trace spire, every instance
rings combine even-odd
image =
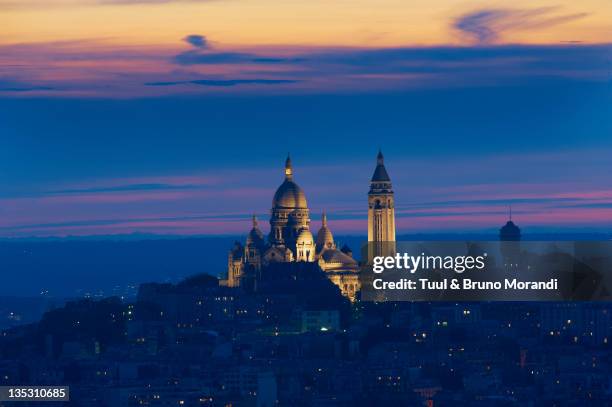
[[[327,227],[327,216],[325,211],[323,211],[322,216],[322,227]]]
[[[288,153],[287,158],[285,164],[285,176],[287,180],[291,180],[293,175],[291,159],[289,154]]]
[[[385,168],[384,163],[384,157],[380,148],[377,157],[377,165],[375,169],[374,173],[371,179],[371,182],[376,183],[390,183],[390,178]]]
[[[512,221],[512,207],[510,203],[509,208],[509,220]]]
[[[257,217],[254,213],[252,216],[252,224],[254,229],[258,228],[258,222]]]

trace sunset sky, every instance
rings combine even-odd
[[[608,0],[586,0],[578,2],[563,0],[516,0],[511,3],[500,1],[494,2],[443,0],[415,0],[408,2],[400,0],[355,0],[351,1],[295,0],[283,1],[267,0],[0,0],[3,13],[2,38],[3,44],[78,41],[99,41],[109,45],[127,45],[139,47],[177,47],[177,41],[188,33],[205,35],[221,47],[243,46],[248,47],[272,45],[316,47],[327,46],[376,47],[464,44],[470,40],[470,33],[483,32],[476,27],[487,27],[500,37],[490,39],[512,43],[558,43],[563,41],[606,42],[612,33],[612,6]],[[461,38],[461,31],[469,38]]]
[[[282,180],[282,165],[288,150],[294,158],[296,180],[305,190],[316,223],[323,208],[329,212],[330,225],[336,233],[365,234],[367,186],[378,147],[383,149],[396,190],[399,232],[493,231],[505,221],[508,205],[512,204],[516,221],[527,231],[612,231],[612,4],[609,0],[488,2],[443,0],[309,1],[293,0],[0,0],[0,237],[53,236],[132,233],[191,234],[245,233],[253,211],[266,220],[274,190]]]

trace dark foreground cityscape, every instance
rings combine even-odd
[[[45,314],[39,323],[8,329],[0,335],[0,385],[70,385],[71,406],[277,406],[425,405],[548,406],[610,405],[612,394],[611,307],[605,303],[350,303],[319,270],[296,263],[282,279],[272,269],[264,287],[256,293],[243,292],[239,288],[219,287],[216,277],[197,275],[178,284],[141,284],[136,303],[126,303],[117,298],[75,301]]]
[[[379,406],[609,406],[612,402],[612,307],[609,302],[366,302],[360,300],[357,262],[348,246],[338,250],[326,220],[315,239],[309,229],[309,212],[304,193],[293,180],[293,169],[288,158],[285,169],[285,180],[274,195],[270,236],[265,240],[255,219],[244,246],[239,242],[228,252],[228,274],[221,279],[203,272],[176,283],[146,283],[139,286],[135,302],[118,297],[76,300],[45,313],[40,322],[12,327],[0,333],[0,385],[70,385],[70,403],[47,402],[43,405],[100,406]],[[380,152],[368,195],[368,242],[395,242],[394,199],[390,181]],[[510,220],[500,230],[501,241],[520,242],[520,229]]]

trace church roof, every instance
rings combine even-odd
[[[329,249],[322,252],[321,257],[325,263],[340,263],[347,266],[357,266],[357,261],[351,257],[337,249]]]
[[[264,237],[262,232],[258,229],[253,228],[249,233],[248,238],[249,239],[254,242],[256,242],[259,240],[263,240]]]
[[[264,236],[258,226],[258,222],[256,217],[257,216],[253,215],[252,222],[253,222],[253,226],[251,230],[247,236],[247,245],[253,243],[256,245],[260,245],[262,244],[264,240]]]
[[[273,207],[276,208],[280,207],[285,208],[298,208],[307,209],[307,202],[303,190],[294,182],[292,180],[286,179],[279,187],[276,192],[273,199]]]
[[[352,253],[352,249],[345,243],[340,250],[344,253],[348,255],[348,253]]]
[[[514,240],[520,238],[521,233],[520,229],[513,221],[509,220],[508,220],[506,224],[500,229],[500,236],[501,240]]]
[[[325,248],[332,248],[334,245],[334,241],[332,233],[327,224],[327,217],[325,213],[323,213],[322,218],[322,225],[317,234],[316,242],[317,252]]]
[[[297,244],[306,243],[313,243],[314,239],[312,234],[309,229],[305,228],[303,228],[299,233],[296,240]]]
[[[500,230],[502,232],[508,232],[508,233],[512,232],[516,233],[516,232],[520,233],[520,229],[513,221],[509,220]]]
[[[520,229],[512,220],[512,208],[510,205],[509,210],[509,217],[507,222],[500,230],[500,240],[519,240],[521,235]]]
[[[372,182],[390,182],[390,178],[388,174],[384,165],[384,159],[383,155],[380,150],[377,157],[377,165],[375,169],[374,173],[371,179]]]
[[[303,190],[293,180],[293,172],[290,157],[287,157],[285,168],[285,180],[279,187],[276,192],[273,199],[273,208],[292,208],[307,209],[307,202]]]

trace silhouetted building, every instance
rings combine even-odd
[[[519,267],[520,259],[520,250],[521,230],[512,220],[512,211],[510,206],[508,220],[504,226],[499,231],[500,246],[504,268],[510,268],[515,269]]]
[[[519,227],[512,221],[512,212],[511,207],[509,211],[509,216],[508,220],[504,226],[500,228],[499,237],[500,241],[521,241],[521,231]]]

